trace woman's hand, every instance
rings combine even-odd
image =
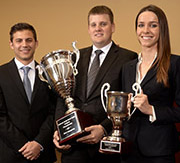
[[[143,113],[147,115],[153,115],[152,109],[152,105],[150,105],[148,99],[147,95],[143,94],[143,91],[141,91],[141,93],[136,95],[134,98],[134,107],[137,108]]]

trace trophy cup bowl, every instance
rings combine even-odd
[[[73,52],[66,50],[59,50],[51,52],[46,55],[41,59],[41,63],[36,67],[38,69],[39,77],[42,81],[47,82],[51,88],[55,90],[55,92],[63,98],[68,109],[67,110],[64,116],[59,118],[56,122],[57,127],[60,139],[59,144],[71,143],[72,142],[78,137],[79,137],[85,134],[84,128],[91,125],[92,121],[90,115],[81,111],[77,108],[74,107],[74,102],[73,104],[74,99],[71,97],[73,88],[74,88],[75,82],[75,76],[78,73],[76,68],[79,58],[79,51],[76,47],[74,41],[72,45],[74,49]],[[76,61],[73,65],[72,56],[74,53],[76,56]],[[43,72],[45,76],[45,78],[44,79]]]
[[[128,100],[128,93],[121,92],[117,91],[108,91],[110,87],[111,86],[107,83],[106,83],[102,86],[101,93],[101,97],[102,103],[104,108],[107,113],[109,119],[111,119],[113,126],[112,134],[108,136],[107,136],[106,140],[101,140],[100,145],[100,151],[104,152],[105,153],[121,153],[122,151],[122,144],[126,142],[125,141],[122,137],[123,120],[127,118],[128,116],[127,102]],[[106,108],[105,106],[103,98],[103,93],[105,92],[106,102]],[[108,88],[105,90],[104,89],[106,87]]]

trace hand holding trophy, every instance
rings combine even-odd
[[[50,86],[52,88],[64,99],[68,109],[65,114],[65,116],[59,118],[56,122],[57,127],[60,139],[59,144],[67,143],[71,143],[73,140],[82,135],[85,134],[84,128],[91,125],[92,121],[91,117],[88,114],[81,111],[77,108],[74,107],[73,98],[71,97],[72,95],[72,90],[75,84],[75,76],[78,72],[76,68],[80,55],[79,51],[76,47],[74,41],[72,44],[73,48],[73,52],[69,51],[67,50],[60,50],[51,52],[46,55],[41,59],[41,63],[37,67],[39,74],[40,79],[43,81],[47,82]],[[76,55],[76,61],[73,65],[72,56],[73,53]],[[43,76],[43,72],[46,78],[46,80]]]
[[[101,91],[101,98],[102,104],[104,108],[107,113],[109,119],[110,118],[112,120],[113,126],[112,134],[109,136],[108,136],[106,140],[101,140],[100,145],[100,151],[104,153],[121,153],[122,151],[121,147],[123,143],[125,143],[124,137],[123,139],[122,136],[122,125],[123,119],[127,118],[128,116],[127,102],[128,100],[128,93],[121,92],[115,91],[107,91],[110,89],[110,85],[107,83],[106,83],[102,86]],[[105,95],[106,99],[106,106],[105,106],[103,98]],[[107,87],[106,89],[104,88]]]

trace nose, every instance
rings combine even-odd
[[[148,33],[149,31],[149,27],[147,25],[143,27],[145,28],[143,29],[145,33]]]
[[[96,25],[96,28],[95,28],[97,31],[101,30],[101,26],[100,25]]]
[[[27,41],[25,40],[22,41],[22,46],[26,47],[27,45]]]

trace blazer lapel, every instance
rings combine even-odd
[[[80,98],[83,102],[86,98],[86,94],[87,84],[87,77],[89,65],[92,49],[92,46],[88,48],[87,48],[85,52],[84,50],[81,54],[80,52],[80,59],[78,65],[78,69],[79,71],[77,75],[78,83],[76,83],[75,86],[76,88],[76,84],[78,84],[77,88],[78,87],[79,87],[78,90],[79,91],[75,93],[79,96],[77,97]]]
[[[136,68],[138,60],[139,59],[135,60],[132,62],[131,63],[129,67],[125,67],[131,69],[127,72],[129,72],[128,76],[129,74],[128,78],[129,76],[129,81],[128,81],[131,86],[136,82]],[[147,73],[145,77],[142,81],[140,85],[141,85],[141,88],[143,88],[148,82],[150,80],[156,75],[156,71],[154,66],[153,68],[150,69]]]
[[[155,77],[157,72],[155,67],[152,67],[147,73],[145,77],[141,83],[141,87],[143,88],[149,81],[150,80],[153,78],[154,78],[154,75]]]
[[[130,84],[127,84],[131,86],[131,90],[132,89],[132,85],[136,82],[136,67],[138,60],[137,59],[133,61],[132,61],[129,67],[125,67],[130,69],[129,70],[128,72],[130,72],[126,75],[128,75],[128,80],[129,78],[128,83]]]
[[[32,99],[31,103],[33,103],[33,101],[38,90],[40,86],[41,82],[41,80],[40,80],[38,75],[38,71],[39,70],[35,69],[35,79],[34,86],[32,94]],[[37,62],[35,62],[35,66],[37,66]]]
[[[109,51],[103,63],[100,68],[93,85],[91,90],[89,94],[90,97],[91,95],[94,91],[95,91],[98,86],[102,81],[108,70],[116,59],[118,54],[116,53],[118,50],[118,49],[114,43],[113,42],[112,46]]]
[[[9,70],[10,76],[12,79],[12,80],[18,89],[23,98],[29,103],[28,100],[28,98],[27,98],[23,83],[21,79],[16,65],[14,61],[15,60],[13,60],[9,62]]]

